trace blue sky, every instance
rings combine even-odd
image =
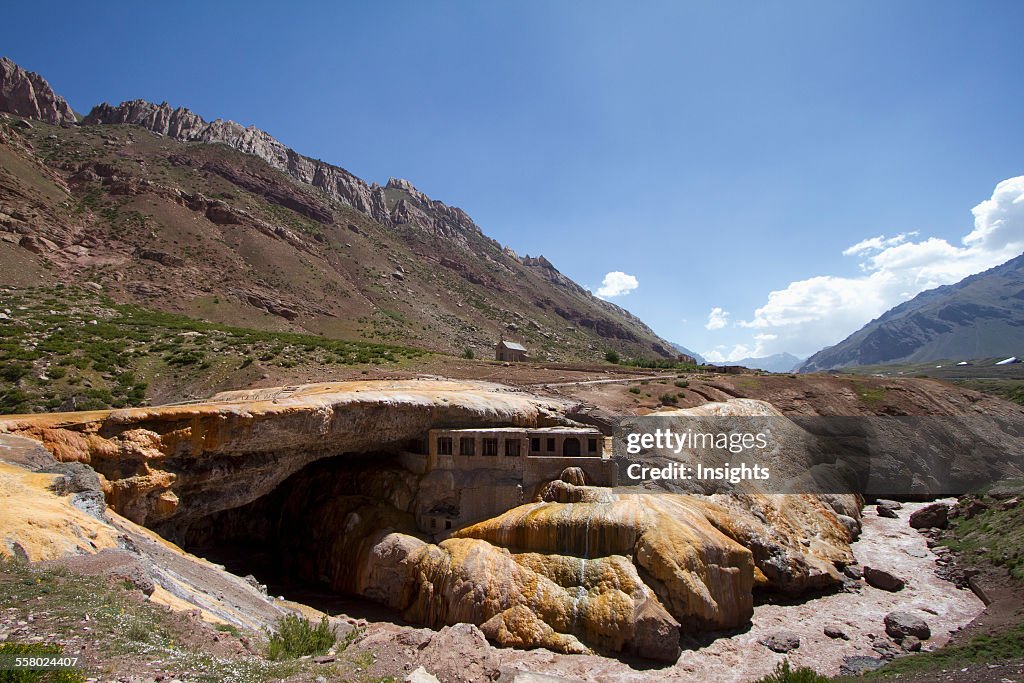
[[[840,339],[885,309],[925,287],[953,281],[1024,250],[1024,183],[997,184],[1024,174],[1024,97],[1020,90],[1024,4],[1017,2],[882,1],[818,2],[546,2],[216,3],[58,3],[42,12],[29,2],[6,7],[3,54],[46,77],[82,113],[98,102],[142,98],[189,107],[207,118],[228,118],[262,128],[303,153],[335,163],[373,182],[403,176],[434,197],[466,209],[488,234],[521,253],[543,254],[573,279],[597,291],[608,272],[635,277],[637,288],[610,298],[640,316],[664,337],[725,358],[787,350],[804,356]]]

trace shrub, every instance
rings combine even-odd
[[[466,347],[463,351],[462,357],[466,359],[475,359],[475,354],[472,348]]]
[[[828,683],[830,679],[824,676],[818,674],[812,669],[808,667],[799,667],[795,669],[791,668],[788,660],[784,660],[776,666],[773,673],[758,680],[756,683]]]
[[[675,386],[679,388],[685,388],[689,386],[689,381],[683,380],[675,382]]]
[[[307,619],[291,613],[277,620],[274,630],[270,635],[267,647],[267,658],[273,660],[294,659],[309,655],[313,656],[325,654],[336,642],[337,638],[325,615],[319,623],[315,625]]]
[[[205,354],[199,351],[189,350],[185,350],[170,355],[165,358],[166,362],[171,366],[180,367],[201,363],[205,360]]]
[[[635,394],[639,394],[641,390],[640,389],[639,387],[635,386],[629,388],[629,392]]]
[[[605,354],[605,360],[610,363],[615,364],[619,364],[620,360],[619,354],[614,350],[608,350]]]
[[[673,406],[678,405],[678,399],[675,395],[666,393],[660,396],[660,400],[661,404],[666,406],[671,405]]]

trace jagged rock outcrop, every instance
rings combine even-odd
[[[406,180],[390,179],[386,187],[371,185],[344,169],[302,155],[287,147],[267,133],[253,126],[245,127],[232,121],[216,120],[210,123],[188,109],[172,107],[165,102],[158,105],[142,100],[132,100],[116,106],[104,103],[93,108],[83,121],[85,125],[116,124],[139,125],[153,132],[183,141],[225,144],[244,153],[256,156],[301,182],[323,190],[329,196],[350,206],[381,224],[392,226],[408,224],[448,238],[464,239],[467,234],[482,236],[480,229],[464,211],[428,197]],[[296,209],[326,223],[328,216],[304,203]],[[242,186],[259,185],[256,192],[268,185],[257,180],[231,178],[233,182],[243,180]],[[386,195],[388,189],[401,195],[390,209]],[[224,176],[224,169],[209,169]]]
[[[72,125],[78,119],[69,104],[61,97],[56,95],[45,79],[36,73],[25,70],[5,57],[0,59],[0,111],[4,111],[20,116],[56,125]]]

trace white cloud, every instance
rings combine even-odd
[[[713,307],[709,313],[708,320],[705,326],[706,329],[711,330],[716,330],[726,327],[729,314],[729,312],[725,311],[720,307]]]
[[[854,277],[823,275],[792,282],[786,288],[770,292],[764,305],[757,309],[749,320],[736,321],[739,327],[771,333],[775,338],[753,337],[764,354],[785,350],[810,353],[839,341],[885,311],[927,289],[955,282],[1008,260],[1024,252],[1024,176],[1004,180],[997,185],[991,197],[973,208],[974,229],[961,240],[962,246],[934,237],[916,240],[917,232],[902,233],[888,239],[883,235],[863,240],[845,250],[842,254],[859,258],[862,275]],[[739,357],[734,349],[726,356],[731,360]]]
[[[771,354],[766,349],[765,343],[776,339],[778,335],[766,333],[754,334],[755,343],[751,345],[742,343],[736,344],[726,352],[729,347],[725,345],[718,345],[715,349],[701,354],[708,361],[714,363],[725,363],[747,358],[758,358]]]
[[[637,288],[639,284],[636,277],[620,271],[613,271],[606,274],[603,280],[602,286],[598,289],[596,293],[599,297],[606,298],[621,296],[625,295]]]
[[[727,361],[725,354],[719,351],[715,350],[705,351],[701,353],[705,360],[710,363],[723,363]]]
[[[845,256],[858,255],[866,252],[883,250],[883,249],[901,244],[909,237],[917,236],[919,231],[914,231],[907,233],[901,233],[892,238],[887,238],[883,235],[863,240],[841,252]]]

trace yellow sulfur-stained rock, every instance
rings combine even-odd
[[[17,557],[32,562],[55,559],[71,554],[95,552],[103,548],[117,548],[117,535],[116,531],[72,505],[69,497],[59,497],[50,490],[50,485],[59,475],[32,472],[0,461],[0,499],[4,500],[0,508],[0,554]]]

